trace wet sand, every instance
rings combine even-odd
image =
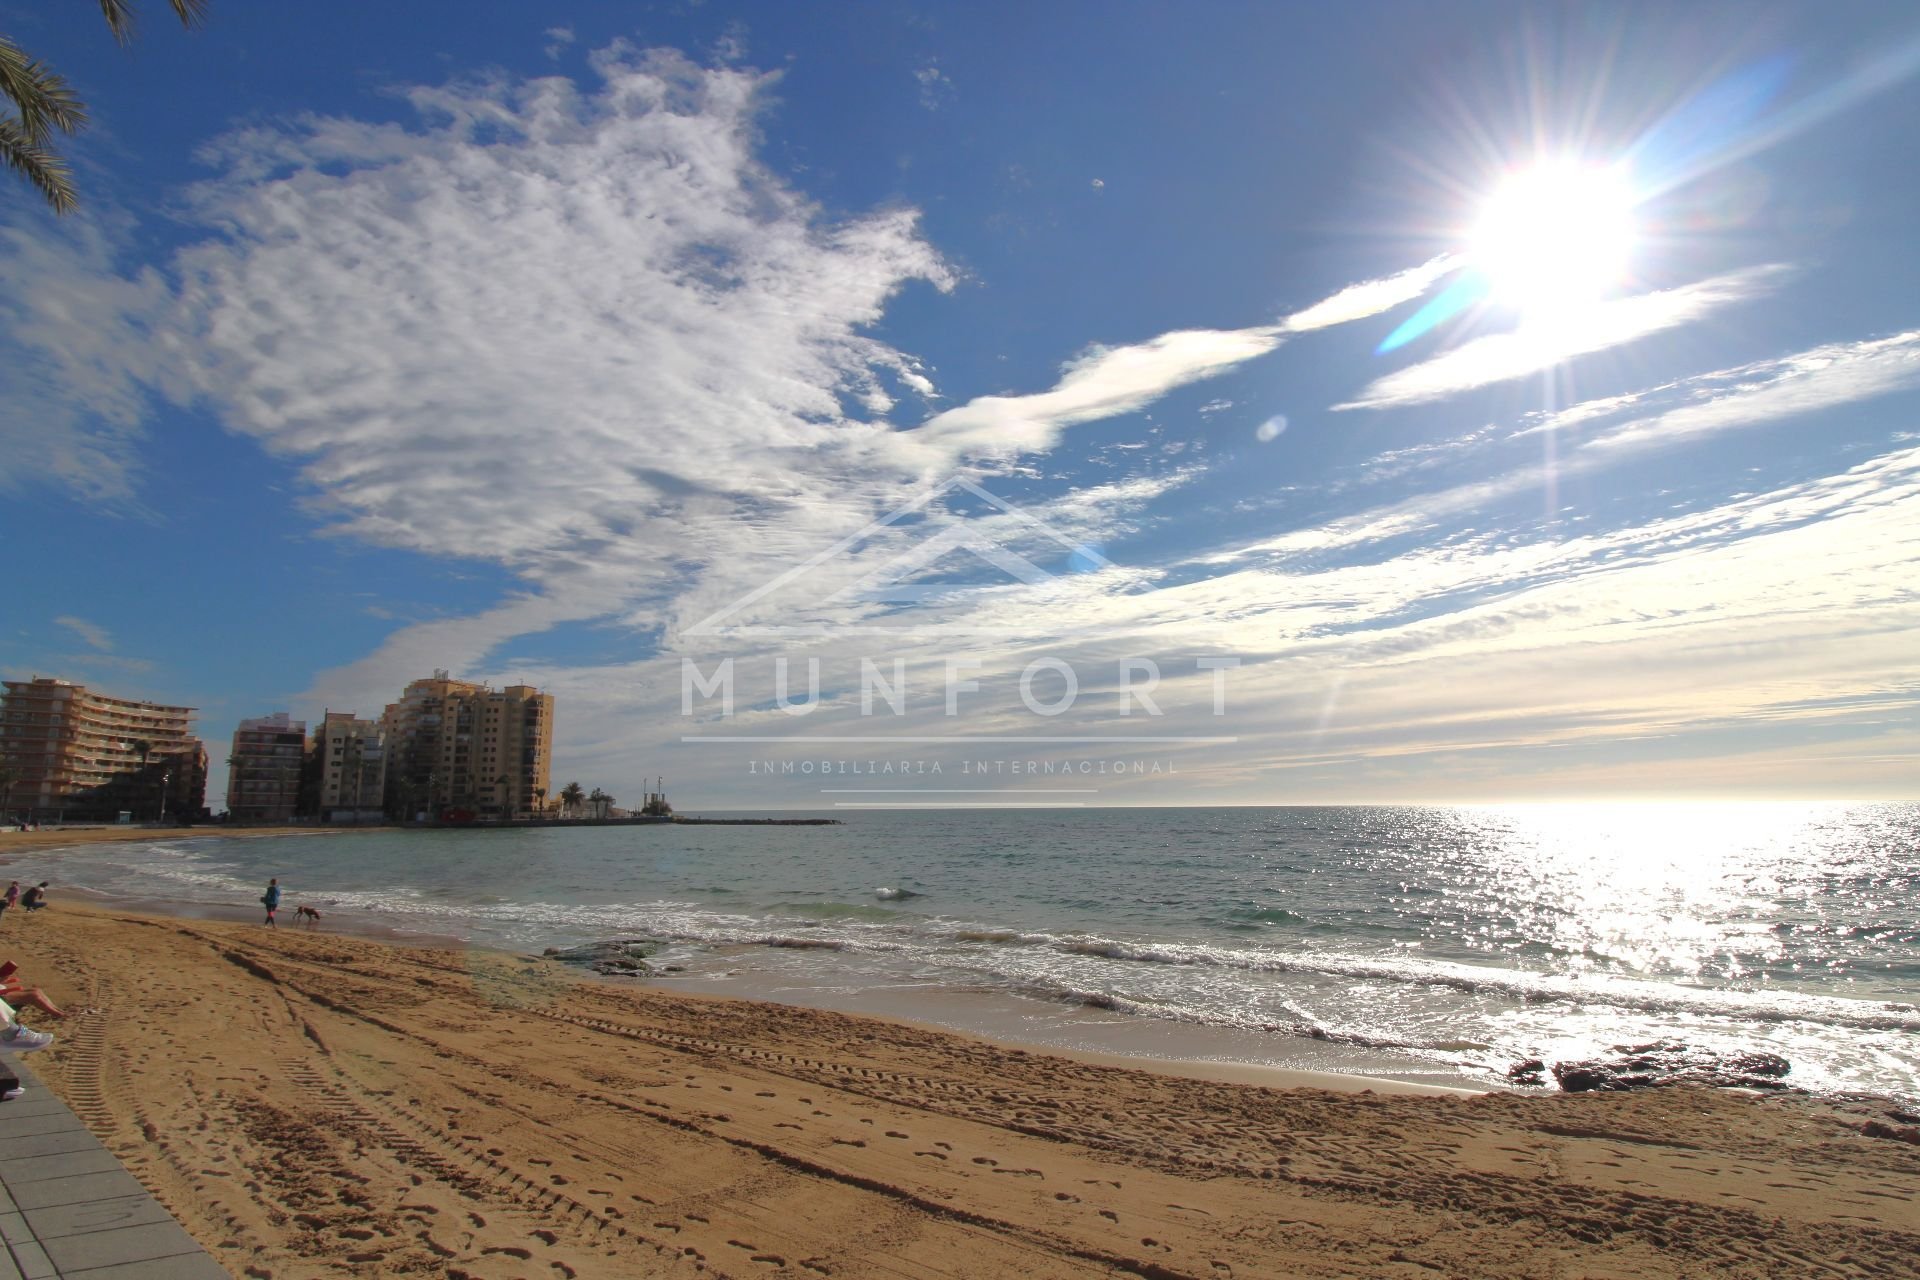
[[[29,831],[9,830],[0,831],[0,866],[10,853],[37,851],[92,844],[177,839],[321,835],[347,835],[391,828],[342,826],[234,826],[211,824],[188,827],[151,827],[135,825],[105,825],[93,827],[55,827]]]
[[[43,1076],[235,1276],[621,1277],[663,1275],[1008,1276],[1910,1276],[1920,1246],[1920,1132],[1892,1106],[1679,1089],[1618,1095],[1439,1095],[1268,1088],[1033,1052],[888,1019],[591,981],[549,961],[457,947],[405,946],[317,931],[64,906],[0,924],[0,948],[55,997],[99,1009],[54,1027],[59,1043],[34,1059]]]

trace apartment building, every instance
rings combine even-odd
[[[0,698],[0,811],[41,821],[115,821],[123,812],[136,822],[201,814],[204,809],[208,758],[202,741],[192,734],[193,708],[116,698],[64,679],[37,677],[25,681],[7,680]]]
[[[353,713],[328,711],[315,735],[313,747],[318,773],[318,806],[323,821],[334,823],[378,822],[384,815],[387,754],[385,733],[380,723],[357,718]]]
[[[452,679],[444,669],[408,684],[399,702],[389,705],[381,718],[388,752],[388,810],[411,821],[423,815],[454,820],[502,820],[525,817],[535,810],[549,791],[554,700],[527,684],[496,690],[482,684]]]
[[[227,807],[232,823],[275,824],[289,821],[300,809],[301,774],[306,752],[306,724],[283,711],[267,716],[242,720],[234,732],[228,766]]]

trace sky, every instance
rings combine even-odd
[[[0,186],[0,543],[9,551],[0,668],[198,708],[220,809],[227,739],[243,716],[378,710],[432,670],[556,694],[555,776],[633,800],[657,776],[681,809],[1918,796],[1920,775],[1920,17],[1910,5],[818,5],[581,3],[247,6],[215,3],[205,29],[185,32],[154,2],[124,50],[86,4],[5,9],[3,30],[76,84],[94,124],[69,144],[83,211],[56,219],[21,182]]]

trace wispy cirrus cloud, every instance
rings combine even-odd
[[[1693,402],[1626,422],[1586,441],[1586,449],[1636,450],[1822,410],[1920,386],[1920,329],[1881,339],[1829,344],[1774,361],[1762,362],[1688,381],[1717,390]]]
[[[1423,264],[1381,278],[1355,283],[1321,301],[1287,316],[1281,325],[1287,332],[1301,333],[1369,318],[1418,298],[1436,282],[1460,266],[1456,255],[1440,255]]]
[[[1920,330],[1888,337],[1827,344],[1775,359],[1696,375],[1637,392],[1596,399],[1539,418],[1503,438],[1509,441],[1546,432],[1592,431],[1579,448],[1563,451],[1552,464],[1533,462],[1211,554],[1205,563],[1229,563],[1248,556],[1318,553],[1382,542],[1431,529],[1447,517],[1486,508],[1497,501],[1600,471],[1644,454],[1684,445],[1709,433],[1745,429],[1920,387]],[[1435,467],[1451,455],[1502,442],[1497,433],[1481,429],[1450,439],[1383,452],[1359,467],[1363,471],[1376,467],[1388,476]]]
[[[1289,336],[1371,317],[1417,297],[1455,265],[1452,258],[1443,257],[1379,279],[1356,283],[1273,324],[1228,330],[1182,330],[1127,345],[1092,347],[1064,366],[1060,380],[1049,390],[1027,394],[982,396],[934,416],[910,434],[916,443],[958,455],[1007,456],[1053,449],[1065,428],[1140,410],[1177,388],[1227,372],[1276,350]],[[1201,409],[1203,415],[1232,405],[1230,401],[1216,400]]]
[[[1528,325],[1514,331],[1480,337],[1414,366],[1374,379],[1354,399],[1332,406],[1336,410],[1396,408],[1441,400],[1468,390],[1512,380],[1552,368],[1578,356],[1629,344],[1650,335],[1696,321],[1715,310],[1764,294],[1787,272],[1783,265],[1766,265],[1730,273],[1672,289],[1602,302],[1559,321]]]
[[[982,396],[933,417],[909,434],[909,439],[928,448],[956,455],[1005,456],[1051,449],[1064,429],[1073,425],[1110,418],[1145,407],[1176,388],[1220,374],[1276,349],[1284,339],[1282,326],[1262,326],[1244,329],[1176,331],[1122,347],[1094,347],[1065,366],[1060,381],[1048,391],[1016,396]]]
[[[119,271],[125,228],[114,221],[73,220],[52,231],[23,220],[0,220],[0,347],[8,352],[0,371],[0,490],[16,489],[32,478],[50,480],[90,504],[126,508],[136,503],[141,442],[154,388],[168,381],[170,362],[157,328],[173,304],[164,279],[154,270]]]
[[[114,646],[111,635],[105,628],[73,615],[63,615],[53,619],[55,624],[71,631],[78,636],[92,649],[99,652],[111,652]]]

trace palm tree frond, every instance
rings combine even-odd
[[[135,24],[135,13],[131,0],[100,0],[102,13],[116,41],[124,45],[131,40]]]
[[[209,0],[170,0],[171,8],[184,26],[190,29],[204,25],[209,7]]]
[[[37,188],[56,214],[67,214],[77,207],[77,196],[67,164],[58,154],[32,141],[17,120],[0,119],[0,163]]]
[[[87,124],[86,109],[67,82],[43,63],[29,56],[9,39],[0,35],[0,92],[15,105],[18,122],[27,140],[36,145],[44,144],[51,129],[72,134]]]

